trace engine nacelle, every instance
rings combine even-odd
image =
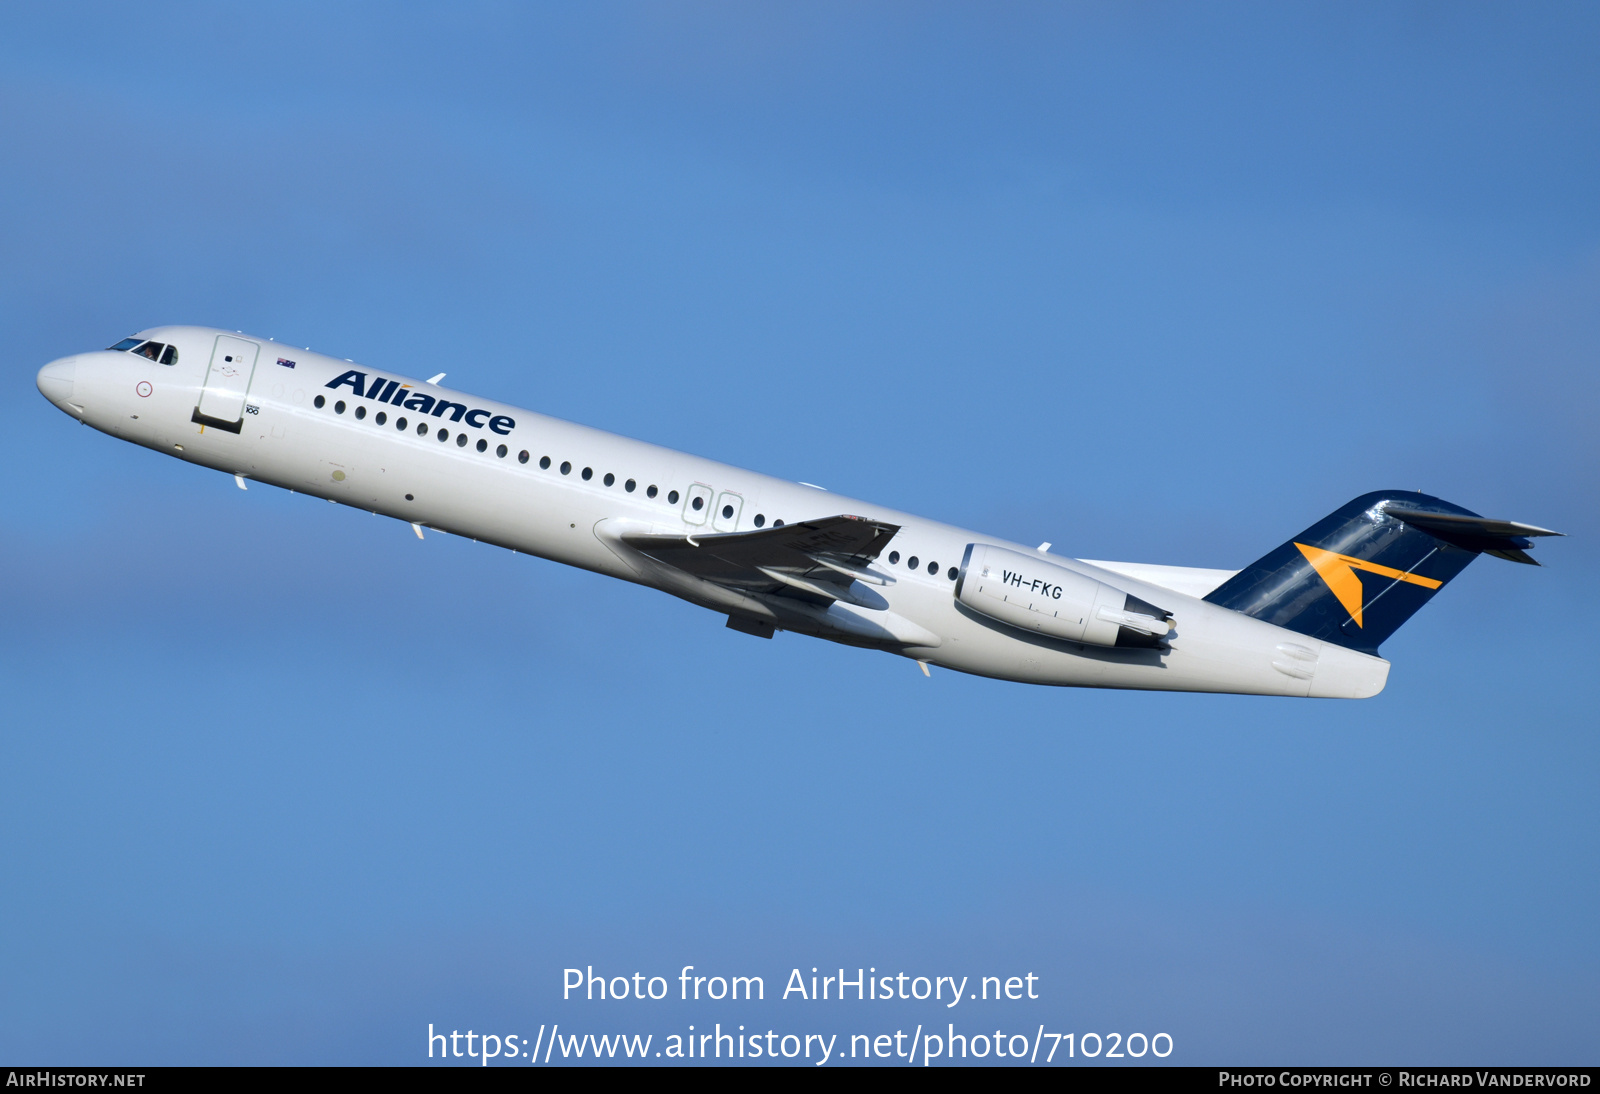
[[[1159,648],[1172,628],[1170,613],[1112,586],[1032,556],[994,546],[968,544],[954,592],[957,601],[980,614],[1018,628],[1069,641],[1105,646]]]

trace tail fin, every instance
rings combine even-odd
[[[1370,654],[1480,553],[1536,565],[1526,553],[1532,536],[1560,535],[1535,526],[1485,518],[1435,497],[1408,491],[1382,491],[1360,496],[1234,576],[1205,597],[1207,601],[1309,636]]]

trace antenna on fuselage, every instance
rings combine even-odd
[[[446,373],[442,372],[428,379],[427,383],[434,385],[437,385],[446,375]]]

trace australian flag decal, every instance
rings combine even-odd
[[[278,365],[292,369],[296,367],[296,362],[291,360],[285,359],[280,357],[276,359]]]

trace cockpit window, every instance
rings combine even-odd
[[[175,346],[153,341],[146,341],[134,336],[121,341],[108,349],[119,351],[130,351],[163,365],[175,365],[178,360],[178,351]]]

